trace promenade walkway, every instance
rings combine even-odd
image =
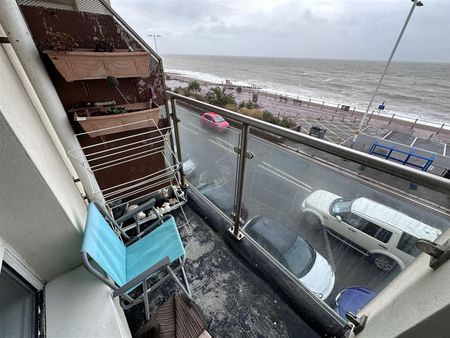
[[[342,105],[331,106],[324,102],[320,103],[282,96],[276,94],[259,91],[257,103],[263,110],[267,110],[280,118],[289,117],[296,121],[299,131],[303,133],[309,133],[310,127],[315,126],[328,129],[324,139],[339,144],[348,145],[359,126],[364,113],[353,107],[346,108]],[[391,116],[381,115],[374,111],[368,114],[361,134],[376,138],[383,139],[435,153],[450,158],[450,126],[437,123],[432,125],[423,123],[419,120],[398,118],[395,114]],[[233,86],[226,91],[232,93],[238,102],[251,100],[255,90],[250,88],[243,88],[239,93]],[[167,86],[173,89],[180,86],[185,87],[190,79],[171,75],[171,79],[167,81]],[[217,86],[217,84],[202,82],[201,90],[204,95],[212,87]],[[360,145],[361,148],[367,148],[367,145]],[[368,149],[359,149],[366,152]]]

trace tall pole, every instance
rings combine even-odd
[[[153,35],[155,47],[155,51],[158,52],[157,44],[156,39],[156,35]]]
[[[358,135],[361,131],[368,113],[378,92],[380,86],[382,82],[392,60],[398,46],[406,28],[413,13],[416,6],[423,6],[422,2],[418,0],[412,0],[413,3],[408,15],[397,40],[392,51],[377,85],[365,112],[361,120],[358,128],[353,138],[353,143],[355,143]]]
[[[155,34],[150,34],[147,36],[152,37],[153,37],[154,40],[155,50],[157,53],[158,51],[156,38],[161,37],[161,35]]]

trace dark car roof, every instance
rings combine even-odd
[[[363,287],[350,287],[341,291],[337,306],[338,306],[338,310],[341,317],[344,318],[346,313],[349,312],[356,314],[376,296],[375,292],[367,288]]]
[[[258,216],[249,221],[249,223],[245,226],[245,230],[251,235],[257,235],[263,238],[262,239],[268,242],[278,251],[282,254],[286,253],[293,245],[299,236],[293,231],[286,226],[281,224],[276,221],[265,216]]]

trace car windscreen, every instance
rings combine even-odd
[[[333,216],[345,214],[347,214],[351,212],[351,207],[354,200],[354,198],[338,198],[331,203],[329,213]]]
[[[297,237],[297,239],[293,246],[284,255],[284,259],[289,270],[299,278],[301,278],[307,274],[311,269],[315,262],[316,258],[316,251],[305,241],[301,237]]]
[[[213,115],[212,117],[215,123],[216,122],[223,122],[225,121],[223,117],[219,115]]]

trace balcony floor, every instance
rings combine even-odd
[[[214,232],[192,209],[186,206],[185,211],[194,233],[190,236],[186,230],[182,229],[181,234],[187,252],[186,271],[190,284],[194,302],[200,307],[208,326],[208,332],[214,337],[255,337],[259,336],[270,337],[318,337],[317,333],[310,328],[278,295],[271,287],[257,276],[232,252],[219,235]],[[151,294],[151,312],[155,311],[177,288],[171,280]],[[139,328],[144,322],[145,318],[143,305],[139,305],[126,311],[126,315],[132,334],[136,333]],[[181,224],[180,212],[173,214]]]

